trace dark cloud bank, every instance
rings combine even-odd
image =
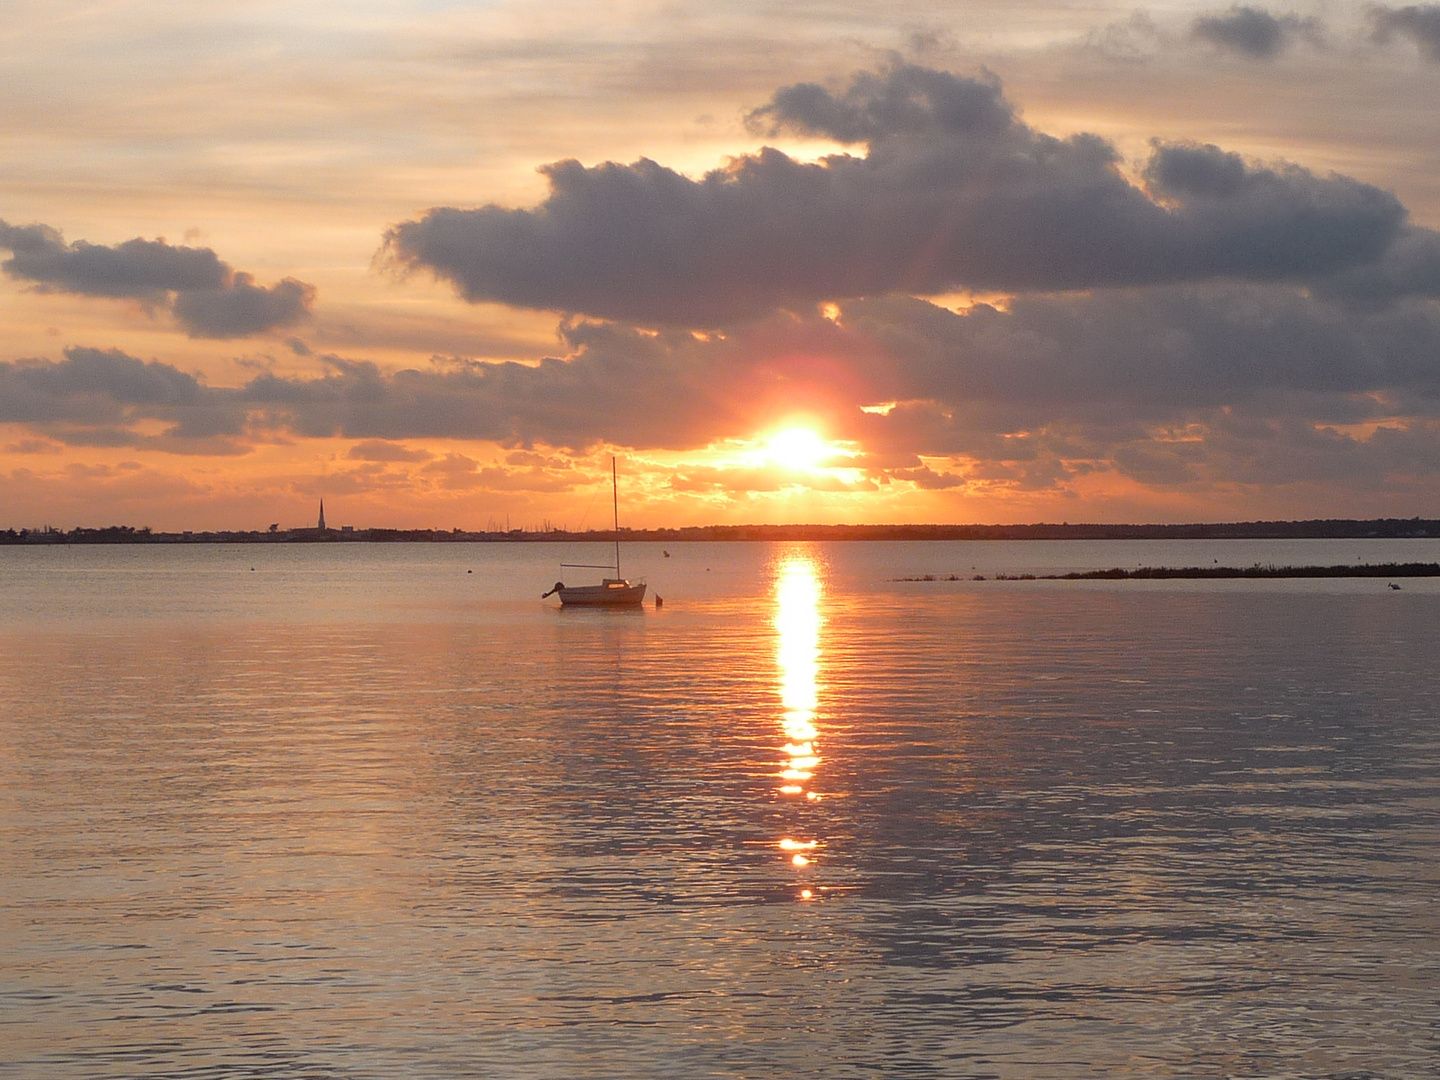
[[[132,299],[156,308],[168,308],[192,338],[225,339],[247,337],[308,319],[316,290],[306,283],[288,277],[268,288],[255,285],[252,275],[233,269],[208,248],[173,247],[162,240],[150,241],[137,238],[112,246],[77,241],[67,244],[59,231],[44,224],[17,227],[0,220],[0,246],[13,254],[0,265],[7,275],[45,290],[86,296]]]
[[[0,422],[24,422],[63,442],[203,453],[238,452],[257,442],[299,436],[388,441],[421,438],[492,440],[513,448],[548,446],[579,452],[603,443],[679,449],[753,430],[757,418],[782,418],[797,399],[825,418],[833,435],[857,440],[867,451],[857,463],[873,483],[904,479],[935,489],[978,478],[1023,489],[1057,487],[1078,470],[1110,469],[1148,484],[1351,482],[1375,488],[1427,481],[1440,467],[1440,313],[1420,303],[1354,313],[1291,288],[1203,285],[1017,299],[1007,312],[981,305],[963,315],[902,295],[848,302],[836,320],[781,313],[703,340],[681,329],[652,333],[612,324],[577,322],[565,327],[566,356],[531,365],[438,360],[424,369],[385,374],[372,365],[327,356],[325,374],[308,378],[260,374],[239,388],[211,388],[175,368],[110,351],[69,349],[64,360],[0,365]],[[924,468],[918,455],[967,457],[979,463],[963,476]],[[172,425],[162,437],[135,433],[141,419]],[[897,402],[887,415],[863,412],[861,404]],[[1378,422],[1388,425],[1379,435],[1349,429]],[[686,473],[676,486],[704,485]]]
[[[465,297],[647,323],[717,325],[783,307],[896,292],[1077,290],[1220,280],[1313,283],[1381,258],[1405,228],[1406,210],[1391,193],[1344,177],[1318,175],[1295,166],[1257,166],[1211,146],[1156,144],[1138,184],[1123,173],[1114,147],[1094,135],[1055,139],[1022,123],[995,83],[902,66],[882,75],[862,75],[839,94],[810,83],[787,87],[750,117],[758,130],[820,136],[867,147],[864,155],[836,154],[810,164],[768,148],[694,181],[649,160],[587,168],[571,160],[545,167],[552,194],[534,210],[437,208],[388,232],[388,250],[400,264],[447,278]]]
[[[750,116],[757,130],[823,135],[864,150],[805,163],[768,148],[694,181],[656,163],[548,166],[552,195],[534,210],[439,208],[389,231],[386,250],[403,266],[434,271],[467,297],[564,312],[561,354],[532,366],[447,360],[395,374],[330,356],[324,373],[308,379],[260,375],[241,388],[208,388],[174,369],[113,353],[71,349],[64,360],[0,365],[0,420],[26,420],[60,440],[123,439],[140,417],[170,421],[175,450],[296,434],[390,441],[422,437],[496,440],[509,448],[679,447],[751,433],[800,404],[866,450],[856,463],[872,485],[903,480],[937,490],[977,481],[1020,490],[1058,488],[1085,471],[1105,470],[1168,489],[1308,484],[1370,495],[1440,493],[1440,235],[1412,224],[1394,195],[1345,177],[1247,161],[1212,146],[1160,143],[1131,175],[1108,143],[1091,135],[1054,139],[1021,122],[994,82],[899,66],[832,90],[806,83],[785,88]],[[957,313],[917,297],[957,290],[1004,292],[1007,302]],[[675,478],[679,489],[724,486],[724,477],[695,471]],[[920,456],[970,462],[931,468]]]

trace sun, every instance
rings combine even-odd
[[[815,431],[804,427],[788,427],[774,434],[765,443],[765,456],[771,463],[794,470],[812,470],[825,460],[835,456],[836,450]]]

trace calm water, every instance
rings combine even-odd
[[[732,545],[634,546],[626,560],[666,601],[641,613],[562,612],[540,599],[562,560],[596,553],[541,545],[0,549],[0,1075],[26,1078],[155,1077],[1437,1077],[1440,1042],[1440,581],[1233,582],[896,582],[897,577],[1135,566],[1440,560],[1440,541]]]

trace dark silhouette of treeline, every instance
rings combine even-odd
[[[1132,570],[1118,568],[1049,575],[1044,577],[1059,580],[1234,579],[1324,578],[1383,577],[1387,578],[1440,577],[1440,563],[1385,563],[1377,564],[1315,566],[1291,566],[1257,565],[1246,567],[1143,567]]]
[[[619,539],[638,542],[735,541],[1041,540],[1344,539],[1440,537],[1440,519],[1408,519],[1273,521],[1197,524],[1127,524],[921,525],[717,525],[662,529],[621,529]],[[567,531],[562,529],[489,531],[418,529],[298,528],[285,530],[156,532],[151,529],[114,525],[103,528],[0,530],[0,544],[39,545],[60,544],[304,543],[393,542],[566,542],[611,540],[616,534],[610,530]]]
[[[1036,581],[1223,579],[1341,578],[1403,578],[1440,577],[1440,563],[1389,563],[1378,564],[1351,564],[1320,566],[1279,566],[1271,564],[1257,564],[1247,567],[1142,567],[1131,570],[1120,568],[1047,574],[994,574],[994,581]],[[980,582],[990,580],[984,575],[926,575],[893,579],[899,582],[919,583],[973,581]]]

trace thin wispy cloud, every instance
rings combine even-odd
[[[1383,43],[1398,37],[1411,41],[1429,61],[1440,63],[1440,4],[1412,5],[1396,8],[1381,6],[1372,10],[1372,17],[1375,39]]]

